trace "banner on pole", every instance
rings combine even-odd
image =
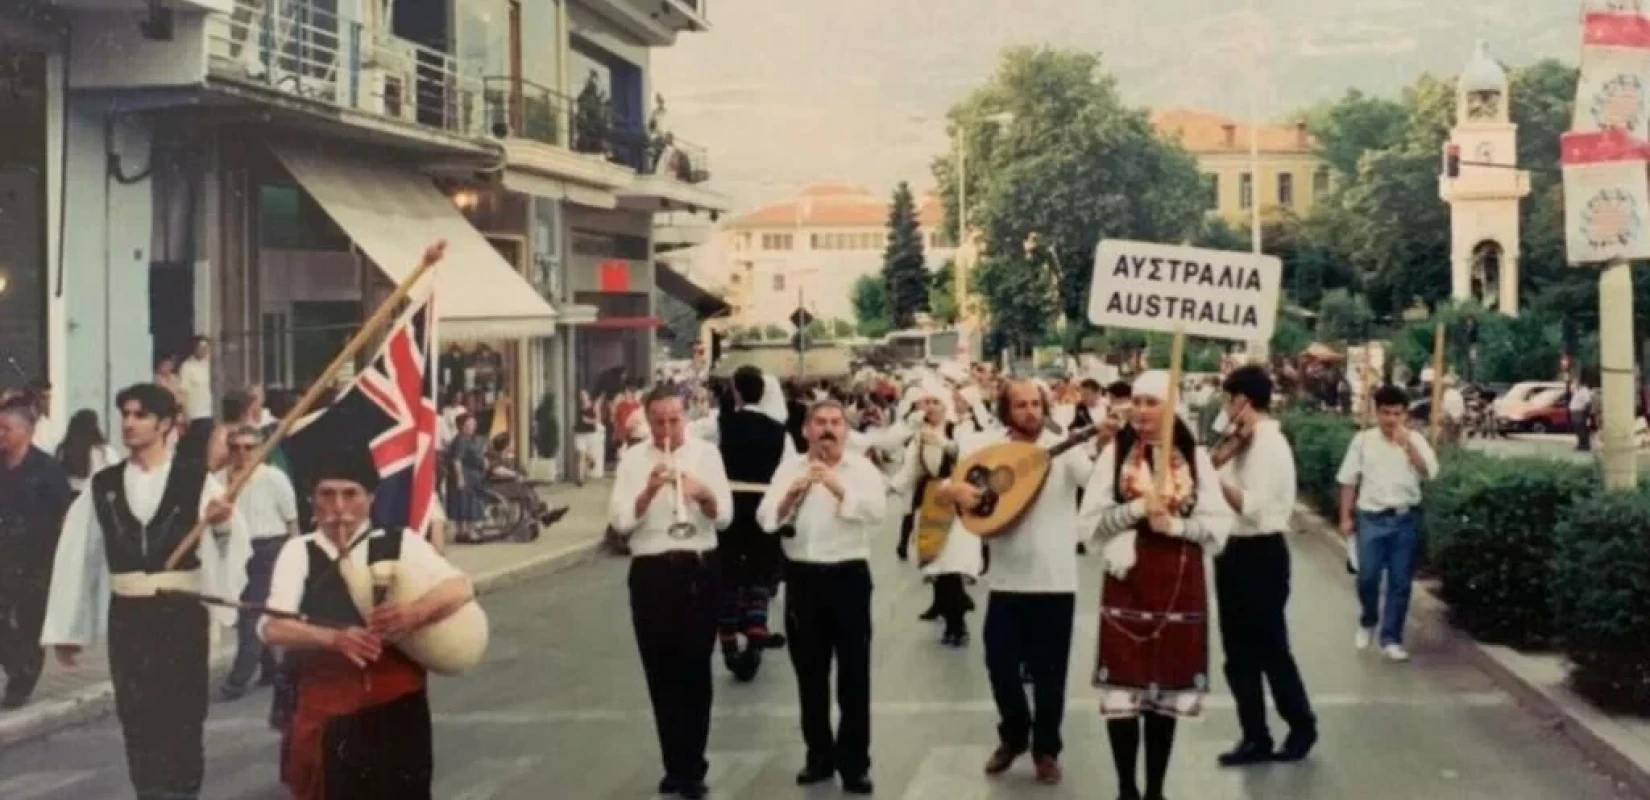
[[[1269,341],[1275,326],[1281,283],[1281,261],[1273,256],[1119,240],[1103,240],[1097,247],[1087,316],[1093,325],[1173,333],[1178,329],[1191,336],[1246,342]]]
[[[1565,200],[1565,220],[1567,259],[1571,265],[1601,263],[1616,259],[1632,260],[1650,258],[1650,176],[1650,162],[1643,142],[1617,129],[1597,133],[1570,133],[1561,138]]]
[[[1580,133],[1620,130],[1642,140],[1650,133],[1650,21],[1632,0],[1598,0],[1584,4],[1584,37],[1572,131]]]

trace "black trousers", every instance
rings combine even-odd
[[[323,733],[323,745],[327,754],[324,766],[325,793],[328,798],[394,798],[398,800],[430,800],[433,774],[433,745],[431,716],[426,692],[418,690],[390,702],[329,720]]]
[[[49,565],[41,569],[7,570],[0,572],[0,664],[7,676],[5,691],[8,696],[26,698],[31,694],[41,676],[45,653],[40,642],[48,595],[51,569]]]
[[[788,643],[799,691],[802,733],[807,750],[807,767],[820,771],[834,771],[851,778],[866,775],[870,768],[870,667],[872,579],[865,560],[830,564],[792,562],[786,565],[786,612]],[[830,681],[833,658],[836,662],[839,727],[832,735]]]
[[[939,613],[945,625],[945,633],[958,634],[966,632],[965,616],[969,608],[969,599],[965,586],[965,580],[962,574],[951,573],[935,576],[934,581],[935,608]]]
[[[199,795],[203,777],[203,728],[208,706],[208,616],[203,606],[192,600],[172,598],[113,598],[109,610],[108,653],[117,716],[122,728],[130,779],[139,800],[191,800]]]
[[[1290,591],[1290,556],[1283,533],[1230,538],[1223,552],[1215,559],[1215,581],[1219,607],[1221,642],[1226,655],[1225,674],[1235,701],[1244,740],[1269,744],[1272,740],[1268,729],[1263,680],[1269,685],[1279,714],[1293,731],[1312,731],[1316,723],[1299,670],[1290,649],[1285,610]]]
[[[1035,755],[1058,757],[1064,746],[1059,732],[1063,719],[1067,675],[1075,608],[1075,593],[1027,593],[992,591],[989,598],[983,634],[987,668],[992,691],[1000,715],[999,738],[1003,746],[1022,753],[1029,748]],[[1035,712],[1026,697],[1024,675],[1030,674]]]
[[[713,552],[704,554],[676,551],[666,554],[635,557],[631,563],[628,582],[633,625],[648,686],[665,773],[678,780],[701,781],[708,770],[705,752],[708,740],[713,693],[711,664],[721,587],[718,556]]]

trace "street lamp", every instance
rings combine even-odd
[[[965,241],[967,227],[966,216],[966,183],[967,179],[966,164],[968,137],[968,126],[965,121],[959,128],[958,181],[958,213],[957,246],[961,247]],[[991,126],[1006,127],[1012,124],[1015,118],[1011,112],[1000,112],[979,117],[978,121]]]

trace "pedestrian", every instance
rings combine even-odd
[[[666,387],[650,393],[642,407],[652,438],[626,451],[618,464],[609,506],[609,525],[627,540],[632,556],[628,582],[632,622],[649,691],[665,774],[658,786],[659,794],[674,794],[690,800],[705,797],[706,754],[713,694],[710,658],[715,639],[721,585],[716,534],[731,525],[734,504],[719,451],[709,443],[686,436],[685,410],[678,394]]]
[[[52,562],[63,520],[71,501],[71,490],[64,469],[42,450],[32,444],[34,425],[33,409],[26,403],[14,400],[0,406],[0,665],[8,677],[0,709],[15,709],[28,702],[42,671],[44,655],[40,642],[52,570]]]
[[[1437,477],[1439,462],[1424,436],[1407,426],[1408,397],[1403,390],[1387,384],[1376,391],[1377,426],[1360,432],[1351,440],[1336,478],[1340,486],[1339,519],[1342,535],[1356,538],[1357,588],[1362,612],[1354,642],[1358,650],[1368,649],[1379,627],[1380,650],[1390,661],[1403,662],[1410,658],[1401,643],[1420,542],[1420,505],[1422,498],[1422,482]],[[1383,613],[1379,603],[1384,573],[1387,603]]]
[[[1093,468],[1091,447],[1072,447],[1054,459],[1041,492],[1016,522],[992,539],[989,597],[983,635],[987,670],[1000,721],[998,728],[999,744],[983,768],[988,775],[1000,775],[1028,750],[1032,753],[1038,783],[1059,784],[1063,776],[1058,760],[1063,748],[1061,735],[1078,578],[1076,549],[1077,515],[1076,489],[1088,481]],[[1005,382],[996,403],[998,427],[963,440],[959,461],[986,447],[1009,441],[1052,447],[1063,440],[1046,429],[1049,407],[1038,385],[1027,381]],[[949,479],[941,484],[941,498],[966,509],[977,507],[982,497],[977,486]],[[1028,705],[1025,686],[1029,677],[1034,705]]]
[[[1576,450],[1585,452],[1591,450],[1591,410],[1593,395],[1591,388],[1583,378],[1575,383],[1568,405],[1568,411],[1570,422],[1577,439]]]
[[[1094,532],[1104,541],[1102,554],[1105,561],[1094,685],[1101,691],[1101,707],[1123,800],[1161,800],[1178,718],[1198,716],[1209,687],[1207,642],[1208,612],[1204,554],[1219,551],[1233,522],[1208,453],[1197,447],[1193,432],[1166,401],[1170,391],[1168,373],[1157,369],[1142,374],[1132,386],[1133,419],[1100,454],[1087,490],[1079,529]],[[1172,449],[1166,458],[1157,450],[1164,426],[1172,426]],[[1145,793],[1140,794],[1136,774],[1144,729]]]
[[[447,497],[447,517],[455,527],[453,541],[461,543],[474,543],[482,540],[478,528],[483,516],[481,492],[486,472],[486,446],[478,432],[478,419],[466,413],[459,415],[456,421],[457,433],[450,446],[448,453],[452,466],[451,471],[453,482]]]
[[[35,447],[48,454],[55,453],[62,439],[63,432],[50,416],[53,388],[50,382],[42,379],[38,379],[30,382],[26,395],[32,400],[35,417],[35,427],[33,442]]]
[[[82,409],[71,417],[64,437],[55,454],[57,460],[63,467],[75,497],[82,492],[92,476],[111,465],[118,459],[101,430],[97,413],[89,409]]]
[[[238,476],[251,471],[236,501],[236,508],[248,526],[252,554],[246,565],[247,582],[240,599],[247,604],[262,605],[268,597],[275,561],[286,541],[299,534],[298,512],[294,487],[285,473],[269,465],[250,461],[263,439],[251,425],[244,425],[229,432],[226,445],[228,465],[215,476],[227,486]],[[219,695],[222,700],[234,700],[244,695],[256,671],[259,685],[271,686],[277,678],[278,663],[274,653],[258,637],[258,613],[243,610],[237,620],[238,646],[234,662]]]
[[[871,605],[870,536],[881,529],[887,506],[887,484],[882,474],[865,456],[844,452],[849,432],[842,403],[833,399],[815,401],[803,420],[808,453],[788,458],[777,471],[757,513],[762,528],[772,534],[790,525],[796,533],[781,540],[786,557],[786,624],[791,658],[797,678],[802,732],[807,752],[805,765],[796,778],[797,785],[814,785],[839,775],[845,793],[867,795],[874,790],[869,774]],[[835,661],[839,723],[833,735],[831,720],[831,665]]]
[[[80,652],[105,634],[117,716],[124,737],[129,775],[138,798],[197,798],[203,777],[203,726],[209,700],[209,613],[194,599],[156,594],[161,589],[201,592],[221,597],[238,597],[245,585],[245,564],[250,554],[245,525],[222,495],[223,488],[201,462],[175,457],[166,444],[177,418],[176,397],[156,384],[136,384],[116,396],[127,460],[94,475],[90,488],[70,508],[56,552],[42,643],[53,649],[60,665],[75,668]],[[200,520],[210,528],[171,570],[165,562]],[[221,625],[233,622],[233,609],[211,614]]]
[[[292,652],[298,687],[297,702],[284,751],[282,777],[294,800],[346,800],[352,798],[431,799],[433,740],[425,669],[395,644],[430,625],[445,619],[474,599],[472,583],[416,532],[371,530],[370,511],[380,474],[364,452],[341,452],[318,462],[312,499],[318,531],[284,541],[270,583],[268,608],[275,611],[303,614],[303,619],[264,617],[259,630],[265,644]],[[433,587],[412,603],[383,602],[363,608],[353,597],[359,589],[373,586],[375,567],[390,561],[397,572],[428,576]]]
[[[1236,517],[1225,547],[1215,559],[1215,582],[1220,611],[1220,636],[1226,657],[1225,674],[1236,703],[1242,737],[1235,748],[1218,757],[1222,766],[1240,766],[1276,760],[1295,761],[1305,758],[1317,740],[1317,726],[1300,672],[1290,649],[1286,614],[1291,578],[1290,555],[1286,537],[1296,500],[1296,471],[1292,450],[1278,422],[1270,416],[1273,384],[1264,368],[1250,364],[1231,371],[1222,387],[1227,396],[1224,412],[1229,424],[1227,437],[1211,454],[1211,461],[1220,471],[1220,489]],[[1275,753],[1266,718],[1265,685],[1270,685],[1279,714],[1291,728],[1280,751]]]
[[[187,420],[186,428],[175,433],[178,438],[177,453],[179,458],[207,462],[210,442],[216,424],[213,418],[213,399],[210,358],[210,342],[205,336],[196,336],[192,338],[189,356],[178,366],[177,374],[184,398],[183,414]]]

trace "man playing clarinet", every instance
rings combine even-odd
[[[318,460],[312,499],[317,532],[288,540],[278,554],[271,579],[268,608],[275,613],[262,618],[259,633],[268,645],[287,649],[296,673],[298,696],[283,763],[283,779],[295,800],[350,800],[357,798],[430,799],[433,764],[431,721],[426,688],[426,671],[397,645],[400,641],[448,617],[474,598],[470,579],[442,558],[425,539],[412,531],[373,530],[369,515],[380,473],[366,453],[345,451]],[[430,576],[433,587],[412,603],[397,603],[376,597],[374,576],[386,562]]]
[[[75,667],[80,651],[106,636],[116,712],[124,737],[130,779],[139,800],[198,798],[204,772],[203,727],[208,705],[209,612],[193,598],[166,595],[166,590],[236,597],[242,592],[250,547],[244,522],[222,495],[224,489],[198,462],[175,458],[168,442],[178,415],[176,396],[155,384],[138,384],[121,391],[116,398],[128,460],[97,473],[69,510],[56,551],[41,641],[65,667]],[[187,548],[180,548],[199,521],[208,524],[210,531]],[[233,608],[211,612],[219,624],[230,625],[236,617]],[[182,556],[171,569],[166,561],[179,548]]]
[[[643,407],[651,438],[625,451],[617,468],[609,508],[609,525],[627,539],[632,557],[628,582],[632,620],[652,705],[665,773],[658,793],[692,799],[706,796],[707,747],[713,692],[710,659],[716,635],[721,586],[716,533],[731,525],[734,505],[720,452],[705,440],[686,436],[687,424],[681,395],[665,384],[649,394]]]
[[[797,785],[813,785],[840,775],[843,790],[852,794],[872,794],[869,750],[871,609],[870,536],[880,530],[887,511],[887,484],[881,471],[862,455],[844,452],[849,430],[841,403],[829,399],[815,402],[806,413],[804,429],[808,454],[787,459],[779,468],[758,510],[761,528],[773,534],[790,524],[796,535],[781,540],[786,557],[786,619],[790,653],[798,682],[802,731],[807,751],[804,769],[796,776]],[[835,660],[840,723],[834,737],[831,722],[830,667]]]

